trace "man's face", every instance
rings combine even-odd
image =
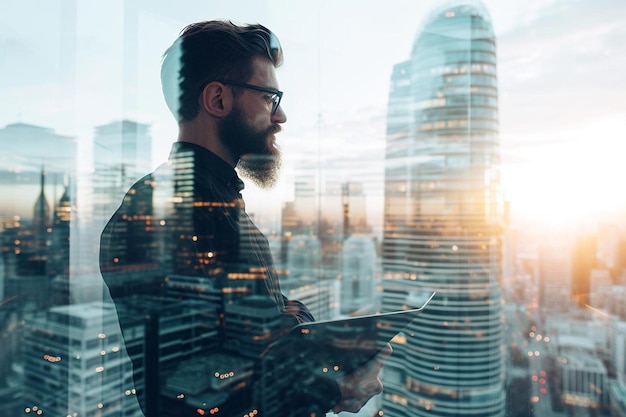
[[[220,136],[223,143],[235,157],[239,159],[238,168],[242,176],[246,177],[262,188],[269,188],[273,186],[277,179],[280,166],[280,152],[275,143],[275,134],[281,130],[280,124],[286,122],[286,116],[280,107],[272,115],[272,103],[267,93],[249,89],[241,88],[241,93],[237,98],[232,110],[222,121],[220,128]],[[253,62],[253,75],[246,83],[257,86],[272,89],[279,89],[272,62],[263,58],[256,58]]]

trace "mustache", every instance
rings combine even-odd
[[[282,127],[278,124],[273,124],[266,130],[266,134],[276,134],[282,131]]]

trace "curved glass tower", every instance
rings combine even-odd
[[[426,310],[405,334],[396,338],[395,351],[385,369],[383,407],[385,416],[504,416],[501,304],[499,284],[501,265],[501,214],[496,63],[496,46],[490,15],[479,1],[455,1],[446,3],[431,12],[418,33],[410,59],[395,66],[392,74],[388,113],[385,177],[385,220],[383,242],[383,308],[388,311],[419,305],[432,290],[438,293]]]

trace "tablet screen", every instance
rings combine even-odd
[[[288,353],[290,357],[296,356],[302,367],[306,366],[310,372],[323,376],[337,378],[352,372],[374,358],[377,354],[393,337],[404,329],[424,308],[436,293],[432,293],[420,308],[403,310],[387,313],[333,320],[305,323],[297,325],[287,334],[272,345],[266,353],[273,355],[277,358]]]

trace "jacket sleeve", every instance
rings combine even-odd
[[[295,300],[289,300],[283,295],[284,300],[285,304],[285,313],[291,315],[295,318],[297,322],[296,324],[302,323],[306,323],[315,321],[313,314],[309,310],[302,302]]]

